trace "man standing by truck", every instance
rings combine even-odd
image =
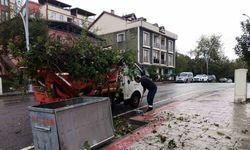
[[[143,92],[144,94],[147,88],[148,92],[147,98],[148,106],[147,112],[153,110],[153,103],[155,95],[157,91],[157,87],[155,83],[149,78],[146,76],[141,76],[143,77],[138,76],[137,75],[135,80],[138,82],[141,82],[141,84],[143,87]]]

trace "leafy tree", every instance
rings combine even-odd
[[[63,42],[52,37],[48,37],[48,30],[47,23],[39,18],[30,19],[30,51],[26,51],[25,39],[22,20],[18,17],[2,25],[0,32],[0,38],[1,44],[4,47],[2,53],[9,54],[18,61],[16,69],[22,67],[26,68],[24,72],[25,76],[29,76],[36,80],[36,74],[38,69],[45,68],[51,70],[55,72],[68,72],[72,76],[74,80],[93,80],[100,83],[105,81],[105,75],[109,72],[113,65],[118,63],[121,58],[130,66],[136,61],[136,52],[132,50],[127,51],[121,55],[116,49],[109,48],[105,48],[106,43],[102,40],[93,39],[88,36],[88,32],[84,30],[80,36],[76,38],[71,42]],[[11,34],[4,34],[7,32],[5,31],[12,32]]]
[[[208,57],[209,59],[209,61],[214,62],[219,61],[223,56],[222,47],[223,45],[220,40],[221,36],[211,35],[213,36],[208,36],[208,37],[203,35],[197,43],[198,44],[196,48],[195,49],[190,51],[190,54],[194,56],[196,60],[197,59],[200,58],[204,58]]]
[[[240,58],[237,59],[233,61],[234,65],[235,70],[236,69],[243,68],[247,68],[247,63]]]
[[[225,56],[224,55],[222,51],[222,45],[223,45],[220,40],[220,36],[213,35],[208,37],[206,36],[201,36],[200,40],[197,42],[197,46],[194,50],[190,51],[190,54],[195,57],[192,59],[188,56],[183,55],[179,54],[177,56],[177,72],[187,71],[191,71],[195,74],[206,73],[206,57],[208,58],[209,62],[209,74],[213,74],[217,76],[217,78],[224,77],[232,78],[233,80],[234,75],[234,71],[235,69],[247,67],[247,65],[242,58],[239,59],[231,61]]]
[[[250,54],[249,50],[250,44],[250,20],[248,19],[245,21],[241,22],[241,26],[243,33],[241,36],[236,37],[237,43],[237,44],[234,49],[236,54],[242,59],[242,60],[247,62],[248,66],[250,66]]]
[[[191,71],[192,69],[192,64],[191,66],[192,61],[190,57],[186,55],[180,54],[182,53],[177,53],[176,68],[176,73],[184,72],[187,71]]]
[[[20,16],[16,16],[16,17],[12,19],[1,24],[0,25],[0,44],[2,48],[0,52],[2,53],[0,54],[4,54],[8,53],[8,48],[9,43],[12,43],[16,45],[17,48],[18,46],[20,50],[23,49],[19,52],[23,52],[26,51],[25,39],[24,28],[22,20]],[[30,43],[35,43],[40,39],[47,39],[47,34],[48,29],[45,21],[41,19],[40,18],[40,14],[38,13],[34,15],[34,17],[29,20],[29,31],[30,31],[29,35],[30,39]],[[13,53],[14,55],[16,54],[14,53]]]
[[[10,42],[9,47],[12,53],[16,53],[15,58],[21,58],[19,62],[19,66],[23,66],[27,67],[27,73],[34,78],[38,69],[45,68],[51,70],[55,72],[68,72],[72,76],[74,80],[92,80],[102,82],[106,79],[99,75],[101,74],[105,74],[111,70],[112,65],[118,63],[120,58],[119,54],[116,50],[110,49],[104,49],[102,41],[98,42],[93,42],[91,38],[87,34],[84,30],[79,38],[75,39],[74,44],[63,43],[55,39],[48,38],[47,40],[40,39],[35,43],[31,43],[31,50],[27,52],[23,53],[18,53],[23,50],[18,48],[15,44],[11,43]]]
[[[212,35],[210,36],[201,36],[200,40],[198,40],[197,44],[198,44],[196,48],[195,49],[190,51],[190,53],[193,57],[194,56],[195,65],[194,72],[201,73],[206,73],[206,63],[210,64],[209,65],[209,72],[213,73],[210,66],[213,66],[218,65],[223,58],[224,57],[222,49],[223,44],[222,44],[220,39],[221,37],[222,36]]]
[[[8,78],[4,78],[4,82],[8,83],[7,88],[4,84],[4,87],[5,91],[8,91],[10,87],[16,89],[23,88],[27,86],[28,81],[28,76],[18,69],[23,65],[20,62],[14,69],[12,63],[9,61],[13,58],[19,62],[23,61],[22,60],[22,56],[26,55],[26,51],[27,51],[26,47],[25,40],[24,28],[22,20],[20,16],[16,16],[16,17],[10,20],[4,22],[0,24],[0,59],[4,65],[6,70],[10,73]],[[30,39],[30,43],[36,43],[42,39],[44,40],[47,39],[47,26],[45,21],[40,19],[40,14],[38,13],[34,13],[32,18],[29,19],[29,29],[30,33],[29,35]],[[12,45],[16,45],[14,49],[9,49]],[[14,79],[19,79],[19,81],[15,80],[11,80]],[[17,51],[14,50],[17,49],[19,50]]]

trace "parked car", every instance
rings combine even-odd
[[[208,82],[216,82],[216,76],[214,75],[208,75]]]
[[[193,80],[193,73],[191,72],[181,72],[180,74],[176,76],[176,82],[181,82],[186,83],[194,81]]]
[[[195,76],[193,81],[196,82],[207,82],[208,80],[208,76],[205,74],[199,74]]]
[[[223,77],[219,79],[219,82],[227,82],[228,79],[224,77]]]
[[[227,79],[227,83],[232,83],[233,82],[232,79],[228,78],[230,79]]]

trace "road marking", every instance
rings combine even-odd
[[[21,150],[29,150],[34,149],[34,145],[33,145],[31,146],[30,146],[20,149]]]

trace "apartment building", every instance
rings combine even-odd
[[[104,12],[90,25],[89,30],[92,31],[104,38],[109,44],[117,48],[122,51],[131,50],[137,50],[137,59],[138,63],[142,64],[146,67],[152,65],[156,66],[159,74],[163,75],[170,74],[174,73],[175,67],[176,56],[175,43],[177,39],[177,35],[169,31],[165,30],[164,26],[158,26],[158,24],[152,24],[148,22],[145,17],[137,18],[134,13],[123,16],[119,16],[115,14],[113,10],[110,12]]]
[[[95,14],[91,12],[84,10],[80,8],[71,8],[72,6],[68,4],[55,0],[39,0],[40,8],[40,13],[41,13],[43,18],[47,20],[54,21],[65,22],[74,23],[74,24],[83,28],[87,28],[94,20],[94,18]]]
[[[39,11],[44,19],[53,21],[68,22],[73,23],[78,26],[82,28],[86,28],[93,22],[95,18],[94,19],[95,14],[91,12],[84,10],[80,8],[71,8],[72,6],[68,4],[55,0],[38,0],[38,3],[31,1],[29,1],[29,9],[32,13],[34,9],[35,9]],[[0,0],[0,22],[2,22],[14,17],[15,16],[17,11],[16,2],[15,0]],[[25,0],[21,0],[19,1],[25,2]]]
[[[8,0],[0,0],[0,23],[9,19],[10,19],[10,12],[11,2]]]

